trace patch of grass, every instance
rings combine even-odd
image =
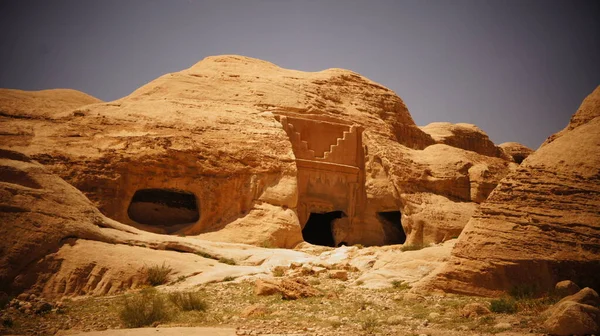
[[[517,304],[515,300],[511,298],[501,298],[499,299],[495,299],[490,301],[491,307],[490,305],[490,310],[495,313],[503,313],[512,314],[517,312]]]
[[[135,328],[146,326],[150,326],[156,322],[163,322],[169,320],[169,312],[164,298],[153,289],[146,289],[129,297],[125,297],[123,304],[119,312],[119,316],[122,322],[126,327]]]
[[[218,259],[218,262],[230,265],[236,265],[236,261],[230,258],[222,257]]]
[[[208,307],[208,305],[204,298],[203,293],[199,292],[173,292],[168,295],[169,300],[179,308],[184,311],[205,311]]]
[[[276,246],[274,246],[274,244],[270,241],[272,240],[266,240],[261,243],[261,247],[266,248],[276,248]]]
[[[411,287],[407,282],[400,280],[393,280],[392,283],[393,288],[400,290],[406,290],[411,289]]]
[[[360,325],[361,329],[369,334],[374,334],[375,331],[378,325],[378,321],[376,317],[370,315],[360,321]]]
[[[275,267],[272,271],[273,275],[276,277],[280,277],[284,276],[285,272],[284,268],[282,267]]]
[[[196,252],[196,254],[204,258],[212,259],[215,260],[219,260],[219,258],[211,254],[204,251],[200,251]]]
[[[13,319],[9,316],[6,316],[2,318],[2,326],[6,328],[12,328],[14,324],[14,323]]]
[[[224,278],[223,281],[223,282],[227,282],[232,281],[236,279],[236,277],[232,276],[228,276]]]
[[[360,286],[364,284],[364,281],[362,280],[358,280],[354,283],[358,286]]]
[[[161,285],[167,283],[169,278],[169,275],[172,271],[172,267],[168,266],[163,262],[163,264],[159,266],[160,265],[156,265],[149,267],[145,268],[146,276],[146,282],[152,286],[156,286]]]
[[[3,292],[0,292],[0,310],[2,310],[9,304],[13,297]]]
[[[314,278],[310,279],[308,280],[310,281],[308,281],[310,285],[315,286],[322,284],[320,283],[322,282],[318,279]]]
[[[514,298],[518,300],[525,299],[530,299],[535,297],[538,292],[538,286],[535,284],[520,284],[513,287],[509,290],[509,295]]]
[[[411,251],[420,250],[424,248],[429,246],[430,245],[420,244],[412,244],[408,245],[404,245],[399,249],[402,251]]]
[[[356,244],[352,246],[359,248],[357,249],[362,249],[365,247],[361,244]]]

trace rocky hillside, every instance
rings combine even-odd
[[[449,292],[486,295],[495,295],[518,286],[526,286],[541,292],[550,290],[557,281],[569,279],[585,286],[600,288],[600,154],[600,86],[586,98],[565,129],[549,138],[539,149],[524,160],[517,170],[509,174],[496,188],[468,223],[452,252],[452,258],[433,277],[422,284],[422,288],[437,288]]]
[[[1,90],[0,130],[5,148],[21,152],[40,162],[85,194],[103,214],[115,220],[147,231],[165,234],[198,235],[205,239],[285,247],[292,247],[304,240],[329,245],[349,244],[380,245],[399,243],[418,244],[440,242],[457,236],[479,204],[505,175],[517,166],[512,158],[491,143],[481,129],[453,126],[449,136],[425,132],[415,125],[404,103],[394,92],[351,71],[334,69],[310,73],[284,69],[265,61],[239,56],[217,56],[207,58],[188,69],[160,77],[120,100],[104,103],[81,93],[65,90],[32,93]]]

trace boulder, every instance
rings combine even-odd
[[[532,154],[514,171],[504,178],[474,214],[461,234],[449,260],[437,270],[416,286],[423,290],[439,289],[449,292],[490,296],[496,296],[517,286],[530,285],[547,292],[552,291],[557,281],[567,278],[581,285],[600,289],[600,164],[600,86],[586,98],[568,126],[564,130],[549,138],[536,152]]]
[[[552,335],[588,335],[600,333],[600,311],[597,307],[572,301],[565,301],[555,305],[551,310],[549,317],[544,321],[544,326],[547,332]]]
[[[569,280],[559,281],[555,286],[555,289],[554,294],[562,298],[575,294],[580,291],[580,289],[578,285],[573,282]]]

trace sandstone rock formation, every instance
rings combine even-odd
[[[80,190],[108,217],[136,228],[160,234],[196,236],[203,239],[245,243],[267,246],[292,247],[302,241],[331,246],[346,244],[378,245],[404,243],[414,244],[438,242],[457,236],[479,204],[516,164],[474,126],[452,126],[448,136],[425,126],[434,137],[416,126],[402,100],[391,91],[351,71],[334,69],[311,73],[283,69],[264,61],[238,56],[208,57],[187,70],[162,76],[119,100],[103,103],[92,98],[74,99],[59,112],[54,110],[53,96],[23,93],[6,100],[1,106],[20,106],[0,115],[0,133],[7,148],[25,153]],[[23,102],[53,107],[41,118],[30,118],[31,113]],[[1,94],[7,98],[12,91]]]
[[[524,159],[525,159],[535,151],[519,143],[513,142],[507,142],[499,145],[500,148],[506,153],[511,156],[516,163],[521,164]]]
[[[420,128],[432,137],[436,143],[440,143],[463,149],[472,151],[487,156],[496,157],[500,157],[508,160],[509,159],[503,151],[493,143],[485,133],[475,125],[463,123],[453,124],[446,122],[434,122]]]
[[[527,285],[542,291],[550,291],[558,280],[571,280],[580,285],[600,289],[600,154],[600,86],[586,98],[568,126],[562,131],[552,136],[534,153],[529,156],[517,169],[502,180],[468,223],[452,252],[452,258],[430,278],[420,284],[420,288],[436,288],[451,292],[485,295],[496,295],[518,285]]]

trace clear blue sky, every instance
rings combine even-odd
[[[435,121],[465,122],[475,124],[488,133],[494,142],[518,141],[535,149],[551,134],[563,128],[584,97],[600,84],[600,1],[554,0],[416,0],[412,1],[386,0],[172,0],[150,1],[128,0],[39,0],[0,0],[0,87],[34,90],[60,87],[78,89],[104,100],[113,100],[128,94],[138,87],[165,73],[183,70],[209,55],[238,54],[267,60],[285,68],[312,71],[335,67],[353,70],[392,89],[404,100],[417,124],[422,125]]]

